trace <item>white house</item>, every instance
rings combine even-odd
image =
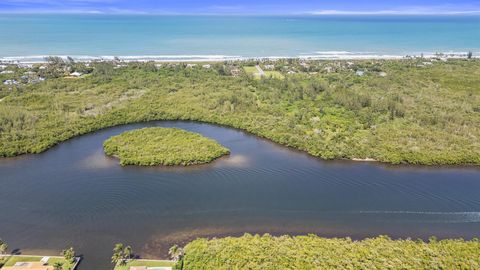
[[[2,83],[5,85],[17,85],[19,84],[18,81],[17,81],[13,79],[11,80],[6,80]]]
[[[333,68],[329,66],[325,67],[324,70],[328,73],[329,73],[333,72]]]
[[[305,63],[306,62],[301,62],[300,65],[306,69],[308,69],[309,68],[309,64]]]
[[[69,75],[73,77],[78,77],[82,76],[82,73],[76,71],[72,73]]]
[[[364,76],[365,72],[361,70],[357,70],[355,74],[358,76]]]
[[[264,68],[268,70],[274,70],[275,69],[275,65],[265,65]]]

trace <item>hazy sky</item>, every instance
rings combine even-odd
[[[37,13],[48,12],[71,13],[125,13],[168,14],[475,14],[480,15],[480,0],[368,0],[362,1],[354,0],[232,0],[104,0],[0,0],[0,12],[7,13],[28,12]]]

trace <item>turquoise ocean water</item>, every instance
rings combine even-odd
[[[480,16],[292,16],[288,17],[276,16],[265,17],[251,16],[156,16],[134,15],[62,15],[0,14],[0,60],[29,60],[40,59],[47,55],[67,55],[79,58],[119,56],[130,59],[190,59],[203,58],[207,59],[263,57],[314,57],[325,58],[375,56],[395,56],[411,54],[432,54],[436,52],[450,52],[459,53],[473,51],[475,55],[480,55]]]

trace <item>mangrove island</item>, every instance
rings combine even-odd
[[[205,137],[199,134],[173,128],[146,128],[125,132],[117,136],[113,136],[104,142],[104,150],[107,155],[118,157],[122,166],[129,165],[151,166],[160,165],[172,166],[173,165],[183,165],[183,166],[208,163],[224,155],[229,154],[229,150],[213,140]]]

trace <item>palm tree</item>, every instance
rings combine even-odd
[[[0,254],[5,254],[8,248],[8,246],[6,242],[4,242],[1,238],[0,240]]]
[[[73,263],[75,259],[75,252],[73,248],[74,247],[69,247],[71,248],[62,251],[62,255],[63,255],[65,260],[70,263]]]
[[[184,251],[183,248],[182,248],[177,245],[173,245],[169,250],[169,254],[172,258],[174,261],[178,261],[184,255]]]
[[[53,268],[53,270],[63,270],[63,263],[59,262],[55,262],[57,263],[54,263]]]
[[[132,247],[130,246],[124,246],[123,244],[119,243],[117,244],[116,244],[113,250],[112,261],[112,263],[121,265],[125,265],[127,261],[127,260],[131,259],[133,252]]]
[[[121,254],[117,253],[114,253],[112,256],[112,263],[117,264],[120,262],[122,257],[121,258]]]
[[[124,247],[123,244],[119,243],[117,243],[114,248],[113,251],[112,259],[112,263],[117,264],[122,260],[123,256],[123,251]]]
[[[123,253],[124,251],[124,258],[126,259],[130,259],[132,257],[133,251],[131,246],[127,246],[126,248],[125,246]]]

